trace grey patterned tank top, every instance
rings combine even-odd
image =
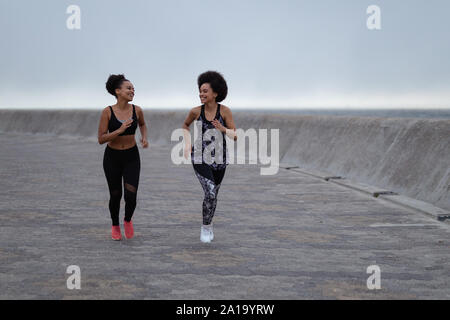
[[[205,105],[202,105],[200,115],[197,120],[197,126],[201,126],[201,135],[198,129],[198,137],[196,138],[192,147],[191,156],[193,163],[202,163],[207,164],[216,170],[220,170],[226,168],[227,164],[227,152],[225,134],[216,129],[212,123],[213,122],[207,120],[205,114]],[[214,118],[218,120],[222,125],[226,127],[225,121],[220,113],[220,104],[218,104],[216,114]],[[205,159],[205,149],[207,149],[206,156],[212,155],[211,156],[212,163],[208,163],[210,159]],[[222,158],[220,162],[216,157],[216,150],[223,155],[223,158],[218,153],[217,157]],[[197,153],[193,152],[197,149]],[[219,135],[221,139],[218,139]],[[200,152],[200,147],[201,149],[201,155]]]

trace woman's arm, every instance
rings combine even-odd
[[[132,124],[132,120],[128,120],[124,123],[123,123],[121,127],[113,132],[109,133],[108,132],[108,120],[109,122],[107,108],[105,108],[102,113],[101,116],[99,124],[98,135],[98,141],[101,145],[105,143],[113,140],[127,129]]]
[[[139,118],[138,121],[139,127],[141,134],[141,143],[143,148],[148,148],[147,131],[147,127],[144,119],[144,115],[143,111],[141,107],[135,106],[137,111],[137,114]]]
[[[225,128],[218,120],[214,119],[212,122],[215,127],[216,128],[227,135],[229,138],[234,140],[235,142],[237,139],[236,129],[232,114],[231,109],[227,107],[222,105],[223,109],[223,118],[226,124]]]
[[[199,116],[199,112],[198,111],[199,107],[198,107],[191,109],[188,115],[184,121],[182,126],[184,135],[184,143],[185,141],[184,150],[184,155],[186,159],[188,159],[191,151],[191,137],[189,128],[192,122]]]

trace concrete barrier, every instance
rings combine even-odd
[[[245,130],[250,128],[280,129],[280,162],[299,166],[304,169],[317,170],[374,186],[416,199],[428,202],[443,209],[450,210],[450,120],[407,118],[394,118],[304,115],[283,115],[241,112],[235,111],[234,117],[237,127]],[[54,134],[60,136],[89,137],[95,140],[101,111],[75,110],[54,111],[50,110],[0,110],[0,131]],[[151,143],[162,144],[171,144],[170,137],[173,130],[180,127],[188,111],[155,111],[147,110],[145,115],[149,130],[149,139]]]

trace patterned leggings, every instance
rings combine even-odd
[[[225,173],[225,169],[215,170],[208,165],[203,163],[204,164],[193,164],[195,173],[199,181],[202,186],[204,192],[203,209],[203,225],[210,225],[212,221],[216,209],[217,201],[217,197],[220,186]]]

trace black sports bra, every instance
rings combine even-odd
[[[111,111],[111,117],[108,124],[108,131],[111,132],[115,131],[120,128],[123,123],[129,119],[122,121],[121,121],[117,119],[113,111],[111,106],[109,106]],[[118,136],[133,135],[134,135],[137,128],[137,117],[134,104],[133,105],[133,110],[132,117],[133,121],[130,127],[129,127],[121,134]]]

